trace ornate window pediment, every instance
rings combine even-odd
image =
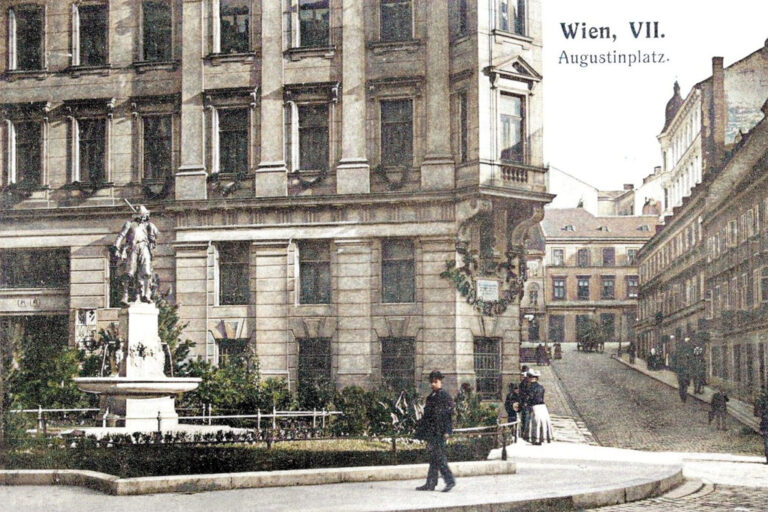
[[[520,55],[507,57],[493,65],[489,66],[484,69],[485,74],[489,77],[494,87],[499,77],[510,80],[520,81],[528,84],[529,89],[533,89],[534,85],[542,80],[543,76],[525,60]]]

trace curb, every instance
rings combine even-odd
[[[633,365],[612,353],[610,358],[633,370],[657,381],[673,389],[678,389],[676,384],[668,382],[656,375],[644,371],[635,365]],[[751,419],[747,419],[745,415],[739,411],[735,410],[732,406],[728,406],[727,410],[729,415],[738,422],[756,432],[759,433],[759,427],[756,426],[756,422]],[[704,398],[704,397],[694,394],[689,393],[688,396],[708,405],[711,403]]]
[[[144,477],[123,479],[110,474],[81,470],[0,470],[0,485],[66,485],[86,487],[114,495],[135,495],[182,492],[186,493],[249,488],[271,487],[399,480],[421,479],[427,474],[428,464],[415,464],[411,465],[355,467],[233,473]],[[464,461],[450,464],[456,477],[512,474],[516,473],[516,463],[509,461]]]

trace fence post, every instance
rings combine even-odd
[[[208,406],[208,425],[210,426],[212,423],[212,405],[209,401]]]
[[[322,425],[323,431],[325,428],[325,424],[326,410],[327,409],[323,408],[322,413]]]
[[[38,405],[37,426],[38,435],[42,430],[43,428],[43,417],[42,406]]]
[[[162,431],[161,428],[161,413],[162,412],[158,411],[157,420],[157,431],[158,435],[160,435]]]
[[[273,431],[274,430],[276,430],[276,409],[275,405],[273,405],[272,424]]]
[[[502,446],[501,459],[505,461],[507,460],[506,437],[506,432],[505,427],[502,427]]]
[[[316,408],[313,407],[313,413],[312,417],[313,421],[313,430],[316,429]]]
[[[261,419],[261,414],[260,409],[257,409],[257,432],[260,432],[261,430],[261,423],[260,425]]]

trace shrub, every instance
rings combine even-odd
[[[359,435],[365,433],[369,424],[368,417],[368,413],[370,402],[370,397],[365,390],[358,386],[349,386],[335,393],[333,403],[336,409],[344,413],[336,418],[332,426],[333,433],[337,435]]]

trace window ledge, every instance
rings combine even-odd
[[[174,71],[178,68],[179,60],[170,60],[168,61],[137,61],[133,63],[133,67],[134,67],[137,73],[142,73],[155,70],[161,70]]]
[[[109,188],[114,188],[114,182],[99,182],[95,183],[85,182],[71,182],[62,186],[61,189],[65,190],[87,192],[94,193],[99,190]]]
[[[411,40],[393,41],[370,41],[368,44],[368,48],[370,49],[377,55],[394,51],[403,51],[412,53],[418,51],[422,44],[421,40],[415,39],[409,39]]]
[[[109,75],[112,67],[109,63],[105,65],[91,66],[71,66],[65,69],[65,72],[70,73],[73,78],[75,78],[84,75],[100,75],[105,76]]]
[[[297,47],[286,50],[285,55],[289,57],[291,61],[298,61],[305,58],[319,58],[332,59],[336,54],[336,46],[324,46],[322,47]]]
[[[492,32],[493,35],[507,39],[517,40],[528,43],[532,43],[534,38],[524,35],[499,29],[493,29]]]
[[[52,73],[47,69],[39,69],[37,70],[8,70],[4,72],[2,76],[4,80],[11,81],[19,79],[33,79],[42,80]]]
[[[223,63],[233,62],[248,63],[255,61],[256,56],[256,52],[246,52],[244,53],[210,53],[203,59],[212,65],[217,66]]]

